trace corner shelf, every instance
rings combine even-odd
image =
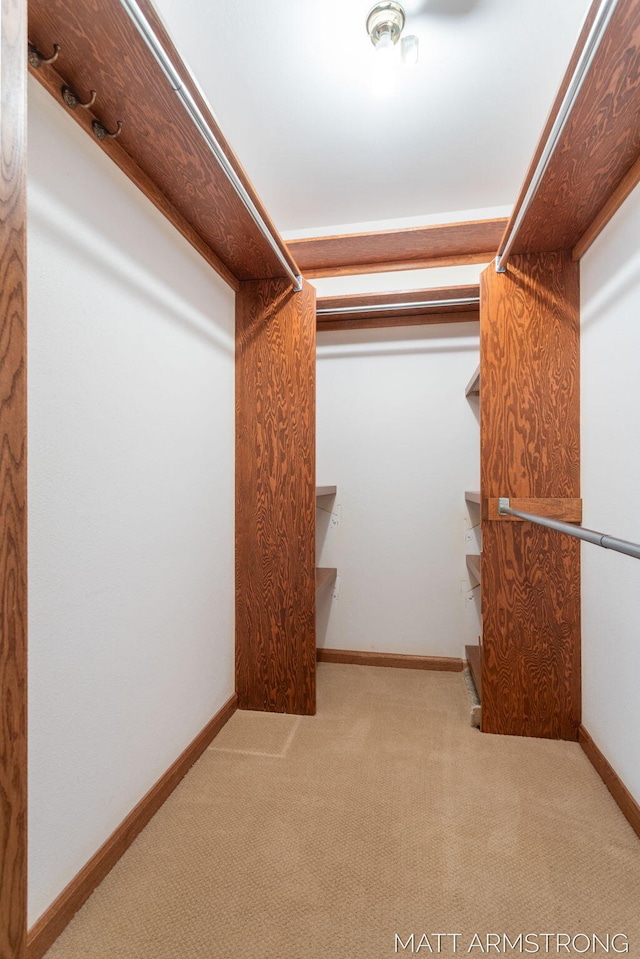
[[[465,390],[465,396],[478,395],[479,397],[480,391],[480,367],[478,364],[478,367],[474,373],[472,378],[469,382]]]
[[[337,491],[337,486],[316,486],[315,492],[316,498],[320,497],[329,496],[335,495]]]
[[[315,588],[317,592],[330,583],[335,581],[337,574],[337,568],[326,568],[316,567],[315,572]]]
[[[479,491],[465,491],[465,501],[481,505],[481,495]]]
[[[466,554],[466,563],[468,568],[480,584],[481,581],[481,556],[477,554]]]

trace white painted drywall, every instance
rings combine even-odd
[[[328,332],[318,334],[317,389],[317,478],[320,485],[337,484],[336,501],[321,501],[317,514],[318,565],[338,567],[337,589],[318,595],[318,645],[333,648],[438,656],[462,656],[465,643],[477,642],[477,616],[465,599],[472,586],[465,564],[465,529],[469,515],[464,500],[463,490],[479,488],[479,444],[478,407],[465,398],[464,390],[478,363],[478,323],[467,323],[374,330]]]
[[[29,922],[33,923],[233,692],[234,338],[234,294],[37,83],[30,82],[29,99]]]
[[[582,492],[584,503],[584,525],[640,543],[640,324],[637,317],[640,311],[640,188],[636,188],[581,261],[582,337],[581,361],[582,439]],[[634,797],[640,802],[640,736],[638,732],[638,709],[640,682],[640,561],[584,543],[582,547],[582,603],[583,723]]]

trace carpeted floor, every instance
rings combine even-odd
[[[238,712],[48,953],[48,959],[381,959],[399,954],[438,952],[436,934],[458,933],[457,954],[481,955],[492,944],[491,953],[567,955],[566,936],[580,936],[568,947],[570,954],[593,954],[593,936],[627,935],[629,956],[640,959],[640,843],[577,744],[483,735],[469,726],[467,694],[460,674],[320,664],[317,716],[313,718]],[[441,955],[453,955],[452,936],[440,939]],[[617,938],[612,945],[622,953],[625,940]],[[502,937],[504,933],[517,943],[513,951]],[[596,956],[606,952],[595,942]]]

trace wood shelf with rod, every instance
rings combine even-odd
[[[51,65],[31,57],[30,72],[103,151],[108,155],[234,289],[240,280],[284,277],[283,264],[265,236],[224,169],[230,169],[286,262],[296,274],[298,269],[242,167],[225,138],[199,88],[190,75],[150,0],[138,0],[139,9],[180,79],[182,88],[193,102],[220,147],[221,161],[210,149],[124,7],[118,0],[103,0],[98,5],[87,0],[29,0],[28,36],[33,49],[49,56],[55,42],[61,54]],[[60,93],[66,87],[80,100],[88,100],[91,89],[97,91],[96,106],[76,110]],[[104,132],[118,130],[117,139]]]
[[[465,654],[471,674],[480,702],[482,701],[482,649],[480,645],[470,645],[465,647]]]
[[[480,584],[481,581],[481,556],[478,554],[466,554],[466,563],[468,568]]]
[[[465,396],[479,396],[480,392],[480,367],[479,364],[465,390]]]
[[[337,490],[337,486],[333,485],[334,486],[316,486],[315,492],[316,498],[327,496],[332,496],[336,494]]]
[[[317,592],[329,584],[334,582],[337,576],[337,568],[330,568],[316,567],[315,572],[315,588]]]

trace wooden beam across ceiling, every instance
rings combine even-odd
[[[420,325],[439,323],[459,323],[479,320],[479,285],[472,285],[377,294],[355,295],[317,299],[316,328],[318,332],[336,330],[363,329]],[[464,299],[471,302],[463,303],[451,302]],[[412,304],[431,304],[417,307]],[[332,313],[322,313],[328,309]]]
[[[611,201],[622,202],[637,180],[640,151],[640,3],[636,0],[619,0],[532,202],[517,230],[513,254],[575,249],[577,257],[583,254],[617,208]],[[600,4],[594,0],[557,96],[528,170],[504,236],[511,234],[583,50]]]
[[[227,281],[237,288],[237,280],[282,277],[284,268],[171,87],[169,81],[119,0],[29,0],[29,42],[46,59],[58,44],[59,53],[53,64],[30,68],[32,73],[65,109]],[[222,148],[226,158],[285,257],[299,273],[246,174],[220,130],[208,106],[161,23],[150,0],[139,0],[139,5],[192,98]],[[89,102],[93,90],[97,94],[90,109],[72,108],[61,94],[65,85],[83,102]],[[94,120],[112,133],[123,123],[117,139],[95,137]]]
[[[384,272],[474,263],[487,263],[494,257],[507,222],[506,217],[478,221],[444,224],[395,230],[288,240],[287,247],[307,278]]]

